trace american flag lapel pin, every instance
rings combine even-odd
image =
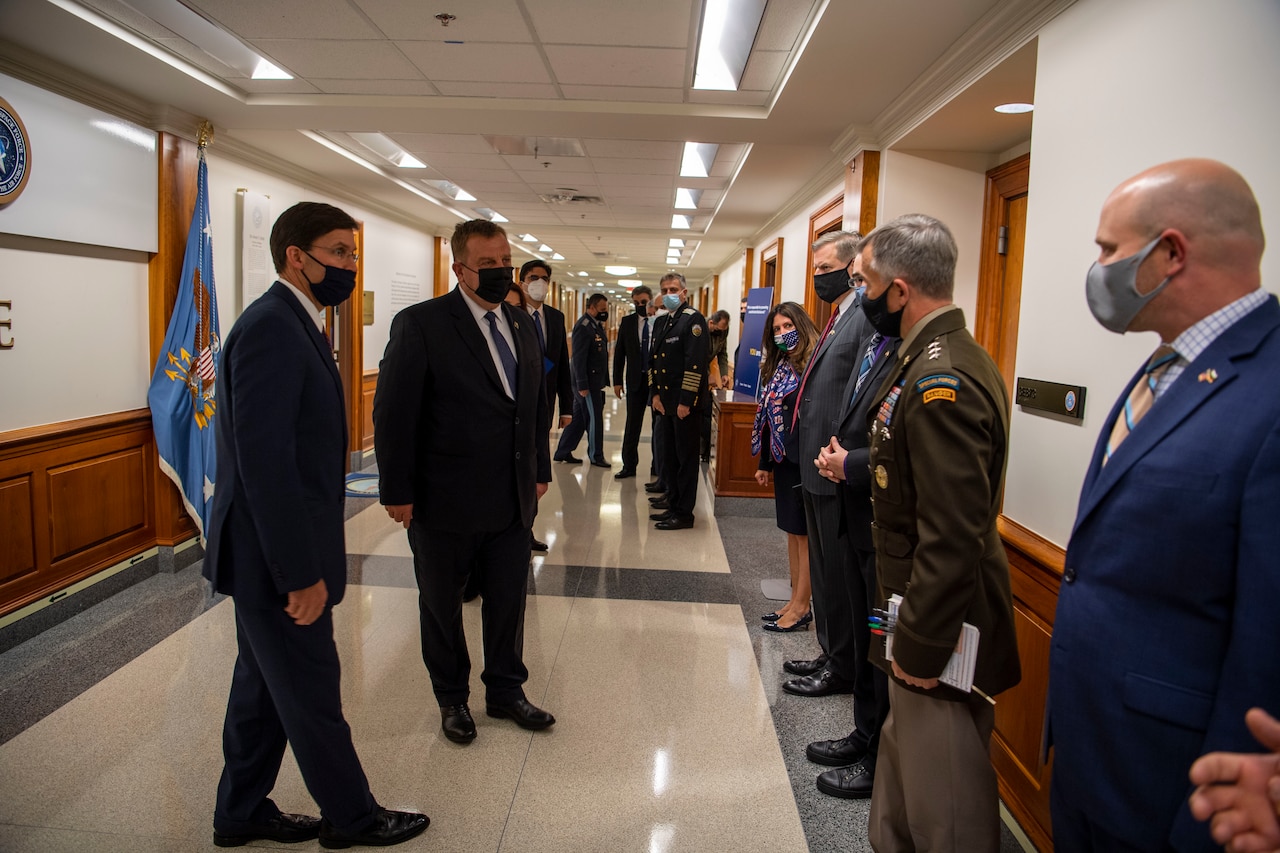
[[[1217,379],[1218,375],[1215,369],[1211,368],[1202,372],[1198,377],[1198,381],[1203,382],[1212,383]]]

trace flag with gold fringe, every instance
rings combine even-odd
[[[215,486],[216,381],[220,356],[220,335],[213,269],[206,159],[203,143],[199,150],[197,199],[189,230],[177,296],[164,343],[156,363],[148,394],[160,467],[180,489],[187,511],[203,533]]]

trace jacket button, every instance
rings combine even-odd
[[[1073,583],[1076,579],[1076,570],[1071,567],[1065,568],[1063,578],[1066,583]]]
[[[520,424],[520,420],[517,416],[514,421],[515,425],[519,425]]]
[[[516,450],[515,457],[517,460],[521,459],[521,452]]]

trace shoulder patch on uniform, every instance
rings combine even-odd
[[[958,377],[947,374],[935,374],[918,379],[914,386],[922,395],[922,399],[925,404],[939,400],[955,403],[958,388],[960,387],[960,381]]]
[[[700,336],[702,333],[702,326],[697,324],[693,324],[691,329],[691,333],[696,337]]]
[[[691,306],[687,306],[681,313],[687,315],[695,314],[697,312]]]

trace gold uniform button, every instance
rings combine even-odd
[[[876,482],[879,488],[886,489],[888,484],[888,478],[886,468],[882,465],[877,465],[874,472]]]

